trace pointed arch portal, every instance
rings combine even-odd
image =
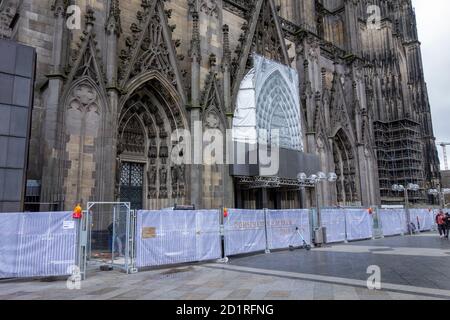
[[[171,141],[173,132],[187,128],[187,119],[176,95],[176,90],[164,82],[164,78],[153,71],[153,76],[143,76],[138,80],[131,82],[129,94],[122,99],[118,124],[118,133],[116,187],[116,197],[121,201],[130,201],[133,205],[133,209],[158,209],[171,206],[175,203],[181,204],[185,202],[186,194],[186,166],[172,163],[171,154],[177,142]]]
[[[345,206],[359,203],[360,199],[357,184],[356,160],[353,151],[354,149],[347,135],[343,129],[340,129],[336,134],[333,140],[333,155],[335,166],[335,171],[338,177],[336,185],[337,197],[338,203]]]

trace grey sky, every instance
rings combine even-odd
[[[423,61],[432,111],[435,136],[439,142],[450,142],[450,38],[450,0],[413,0],[416,11],[419,35],[422,46]],[[441,158],[442,169],[444,166],[441,147],[439,147],[439,151]],[[450,146],[447,150],[450,156]]]

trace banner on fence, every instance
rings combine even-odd
[[[341,209],[322,209],[321,214],[322,226],[326,228],[326,239],[327,243],[345,242],[346,238],[346,224],[345,220],[346,220],[345,212]]]
[[[74,269],[76,262],[78,226],[72,218],[72,213],[68,212],[52,212],[50,213],[4,213],[0,214],[0,278],[14,278],[59,276],[70,275]]]
[[[243,254],[261,251],[266,251],[265,214],[264,210],[251,210],[229,209],[228,214],[224,221],[225,243],[225,255],[230,256],[239,254]]]
[[[353,241],[358,240],[369,239],[373,237],[373,220],[371,215],[368,210],[363,208],[359,209],[346,209],[344,210],[346,218],[346,237],[348,241]]]
[[[403,234],[407,232],[405,212],[403,209],[383,209],[378,211],[378,214],[381,220],[383,235],[386,236],[392,236],[399,235]]]
[[[311,244],[311,237],[309,217],[309,210],[268,210],[266,218],[267,222],[267,230],[268,246],[270,250],[289,248],[289,246],[293,246],[298,247],[303,245],[302,239],[298,233],[297,228],[300,233],[308,244]]]
[[[221,258],[220,222],[220,218],[218,210],[201,211],[178,211],[167,210],[163,211],[139,211],[137,215],[136,246],[136,264],[137,268],[168,265],[217,259]]]

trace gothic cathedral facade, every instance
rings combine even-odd
[[[251,54],[256,53],[296,69],[300,77],[299,91],[305,152],[318,155],[324,172],[337,172],[337,183],[321,185],[320,200],[323,205],[354,205],[365,206],[396,202],[399,196],[391,191],[392,184],[418,183],[422,188],[411,200],[422,204],[430,201],[425,190],[439,183],[439,166],[413,8],[410,0],[152,0],[0,0],[0,35],[37,48],[37,68],[28,175],[27,179],[40,181],[41,188],[40,203],[55,204],[58,210],[71,209],[77,202],[100,201],[130,201],[134,208],[158,209],[180,204],[194,204],[200,208],[235,207],[237,197],[245,197],[238,203],[249,208],[257,207],[258,191],[238,189],[227,165],[178,165],[171,160],[171,154],[179,141],[174,141],[172,133],[178,130],[194,130],[194,123],[202,121],[203,129],[231,130],[239,85],[251,66]],[[289,208],[300,205],[296,192],[286,188],[278,191],[278,206]],[[76,19],[77,10],[71,11],[73,4],[81,9],[80,29],[67,27],[68,19]],[[303,206],[313,205],[313,191],[306,191]],[[370,5],[376,14],[379,10],[380,19],[370,23]]]

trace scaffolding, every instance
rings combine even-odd
[[[423,203],[427,202],[427,197],[424,189],[425,175],[423,148],[421,137],[421,124],[407,118],[388,122],[377,121],[374,125],[377,154],[380,185],[381,200],[385,204],[390,204],[402,201],[402,195],[392,191],[392,185],[399,184],[406,186],[410,183],[418,184],[422,189],[416,192],[411,193],[410,201],[414,203]]]

